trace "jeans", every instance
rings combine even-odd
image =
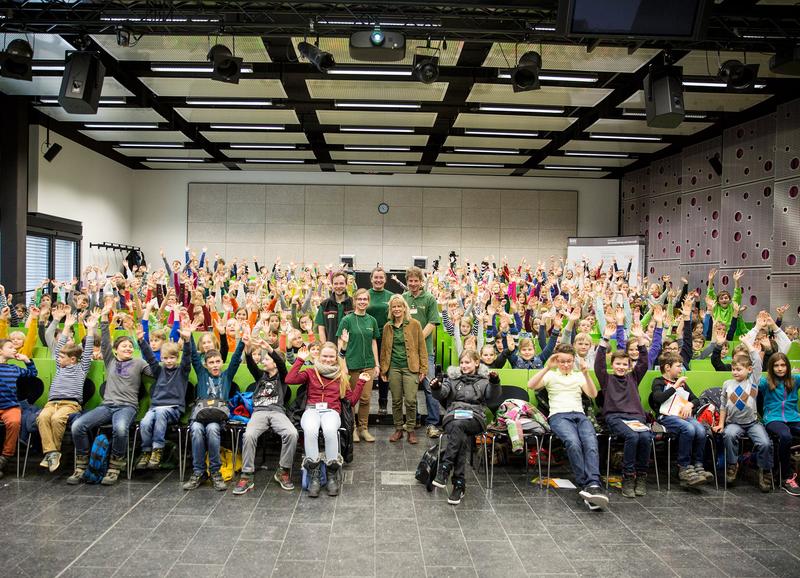
[[[177,406],[161,406],[159,407],[151,407],[140,422],[140,430],[142,451],[148,452],[154,449],[161,449],[164,447],[167,428],[170,424],[177,423],[181,416],[181,412]]]
[[[463,483],[465,479],[465,473],[466,459],[469,451],[471,451],[470,444],[470,438],[478,434],[484,430],[483,425],[477,420],[472,418],[470,419],[453,419],[448,421],[444,426],[444,431],[447,437],[446,445],[442,459],[443,463],[451,464],[453,466],[452,473],[452,477],[453,481],[459,480]]]
[[[693,417],[685,419],[677,416],[665,415],[660,418],[660,422],[665,428],[667,432],[677,434],[678,440],[678,447],[677,464],[681,468],[691,465],[702,465],[704,462],[704,451],[707,439],[707,429]]]
[[[243,435],[242,464],[242,474],[251,474],[255,472],[254,464],[257,442],[260,436],[270,428],[281,437],[282,443],[279,464],[281,468],[290,469],[292,465],[299,436],[297,430],[288,417],[280,411],[261,410],[254,411]]]
[[[424,387],[423,389],[425,397],[427,410],[426,425],[431,426],[431,425],[435,426],[439,423],[440,407],[439,402],[434,397],[429,387]],[[428,378],[432,380],[435,376],[435,355],[432,353],[428,353]]]
[[[103,404],[83,414],[72,423],[71,431],[77,455],[87,456],[90,451],[89,432],[103,425],[111,423],[112,427],[112,433],[111,456],[118,459],[127,455],[130,425],[135,417],[138,408],[125,405],[107,405]]]
[[[210,471],[212,475],[219,473],[221,466],[220,450],[221,424],[214,422],[208,424],[204,424],[197,422],[192,422],[190,426],[192,446],[193,468],[194,473],[198,475],[203,475],[206,471],[206,452],[208,453],[209,465]]]
[[[651,431],[637,432],[626,425],[623,420],[640,419],[636,416],[619,413],[612,413],[605,416],[607,425],[613,434],[624,439],[623,460],[623,473],[628,475],[639,474],[646,474],[648,467],[650,450],[652,441],[652,435]]]
[[[754,445],[754,450],[758,467],[763,470],[771,471],[773,466],[773,452],[772,443],[763,425],[757,421],[752,423],[743,425],[730,423],[725,425],[723,433],[723,437],[726,453],[727,464],[729,465],[738,463],[739,438],[746,434],[750,438]]]
[[[781,469],[781,474],[784,479],[791,477],[792,469],[790,458],[790,451],[793,441],[793,436],[800,436],[800,422],[792,422],[774,421],[767,424],[766,428],[769,433],[778,439],[778,451]]]
[[[585,414],[577,412],[556,413],[548,418],[552,433],[558,437],[564,445],[578,486],[582,488],[592,485],[600,485],[599,460],[599,455],[596,434],[594,427]]]
[[[333,410],[320,412],[315,408],[307,406],[301,418],[301,424],[304,434],[304,450],[306,458],[316,462],[319,458],[319,430],[322,429],[325,442],[326,461],[332,461],[337,459],[339,455],[339,444],[338,431],[341,424],[340,414]]]

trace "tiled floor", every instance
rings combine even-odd
[[[573,491],[541,491],[516,467],[497,470],[493,491],[485,494],[470,468],[466,498],[459,507],[448,506],[444,492],[428,493],[419,485],[384,485],[382,472],[414,470],[425,445],[388,444],[391,428],[372,428],[380,440],[374,444],[359,444],[340,497],[311,499],[299,491],[285,492],[269,479],[273,470],[257,472],[255,491],[240,497],[214,492],[208,485],[193,492],[181,491],[176,472],[122,482],[116,487],[68,486],[62,481],[33,471],[21,482],[9,475],[0,482],[0,566],[3,576],[271,576],[275,578],[338,576],[414,577],[559,575],[602,576],[677,576],[799,576],[800,564],[800,500],[780,491],[765,496],[745,482],[725,493],[709,489],[692,495],[673,485],[670,493],[651,487],[648,497],[629,501],[613,492],[610,512],[590,513],[576,504]],[[270,452],[267,463],[274,467],[276,457]]]

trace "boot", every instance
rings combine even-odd
[[[339,477],[341,465],[342,465],[341,457],[340,455],[337,459],[328,461],[326,464],[327,480],[327,487],[328,495],[332,497],[338,495],[340,486]]]
[[[80,454],[76,456],[75,469],[72,475],[68,479],[67,477],[66,483],[70,485],[78,485],[83,478],[84,473],[88,465],[89,459],[89,455],[80,455]]]
[[[143,451],[135,465],[135,470],[140,470],[147,469],[151,458],[151,452],[147,451]]]
[[[761,491],[765,493],[772,491],[772,472],[768,470],[763,470],[759,468],[758,473],[758,486]]]
[[[118,481],[120,473],[126,466],[126,460],[121,457],[112,456],[109,462],[109,466],[106,474],[103,478],[100,483],[107,486],[115,485]]]
[[[163,452],[163,448],[153,449],[150,457],[148,465],[147,464],[148,469],[159,469],[161,463]]]
[[[635,498],[635,485],[636,479],[634,474],[624,474],[622,482],[622,493],[623,497],[630,498]]]
[[[404,433],[402,429],[397,429],[389,438],[390,443],[391,442],[395,442],[400,441],[403,439]]]
[[[450,464],[446,463],[442,463],[438,467],[436,475],[432,483],[433,486],[444,489],[446,487],[448,478],[450,477],[451,470],[452,468]]]
[[[635,487],[634,492],[635,492],[635,496],[640,497],[647,495],[647,473],[636,473]]]
[[[367,442],[375,442],[376,438],[369,432],[367,428],[362,428],[359,433],[361,439],[362,439]]]
[[[418,441],[415,432],[411,430],[407,432],[407,439],[408,443],[414,445],[418,443]]]
[[[308,473],[309,478],[308,491],[309,498],[314,498],[318,497],[321,489],[321,476],[320,467],[321,463],[320,460],[311,460],[310,458],[306,458],[304,465]]]
[[[7,464],[10,458],[4,455],[0,455],[0,479],[2,479],[4,475],[4,469]]]
[[[682,467],[678,466],[679,471],[678,476],[681,487],[693,487],[705,484],[705,478],[700,476],[695,472],[694,468],[690,466]]]
[[[726,469],[726,482],[729,484],[735,482],[737,477],[738,471],[738,464],[729,464]]]
[[[358,432],[358,428],[354,428],[353,431],[353,442],[355,443],[359,443],[360,441],[359,433]]]
[[[227,491],[227,484],[219,471],[216,472],[212,473],[211,477],[213,489],[219,491]]]

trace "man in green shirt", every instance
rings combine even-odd
[[[336,334],[339,324],[343,317],[354,311],[352,299],[346,294],[347,278],[345,272],[339,271],[332,275],[331,282],[333,292],[331,296],[320,304],[315,320],[315,326],[317,327],[321,342],[331,341],[335,342]]]
[[[435,361],[433,337],[437,326],[441,321],[437,302],[433,295],[424,289],[424,274],[420,268],[411,266],[406,273],[406,283],[409,291],[404,292],[403,296],[409,306],[411,317],[417,320],[423,328],[428,356],[428,378],[433,379],[435,372]],[[437,426],[439,421],[440,408],[439,403],[433,396],[428,386],[424,390],[426,400],[427,412],[426,424],[428,437],[435,438],[440,436],[441,432]]]
[[[393,293],[385,289],[386,277],[386,271],[378,265],[371,273],[370,281],[372,286],[369,292],[370,302],[366,312],[375,318],[381,331],[388,320],[388,303]],[[377,376],[378,386],[378,400],[379,404],[378,415],[387,415],[389,384]],[[381,339],[379,338],[377,344],[379,352],[381,349]]]

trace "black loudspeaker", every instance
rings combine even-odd
[[[102,89],[105,73],[105,67],[100,61],[96,54],[88,52],[75,52],[68,54],[58,100],[60,106],[69,113],[76,114],[96,114]]]
[[[676,128],[684,119],[684,109],[682,83],[682,67],[674,66],[667,66],[663,67],[651,67],[649,73],[644,79],[643,85],[645,98],[647,126],[658,128]]]

